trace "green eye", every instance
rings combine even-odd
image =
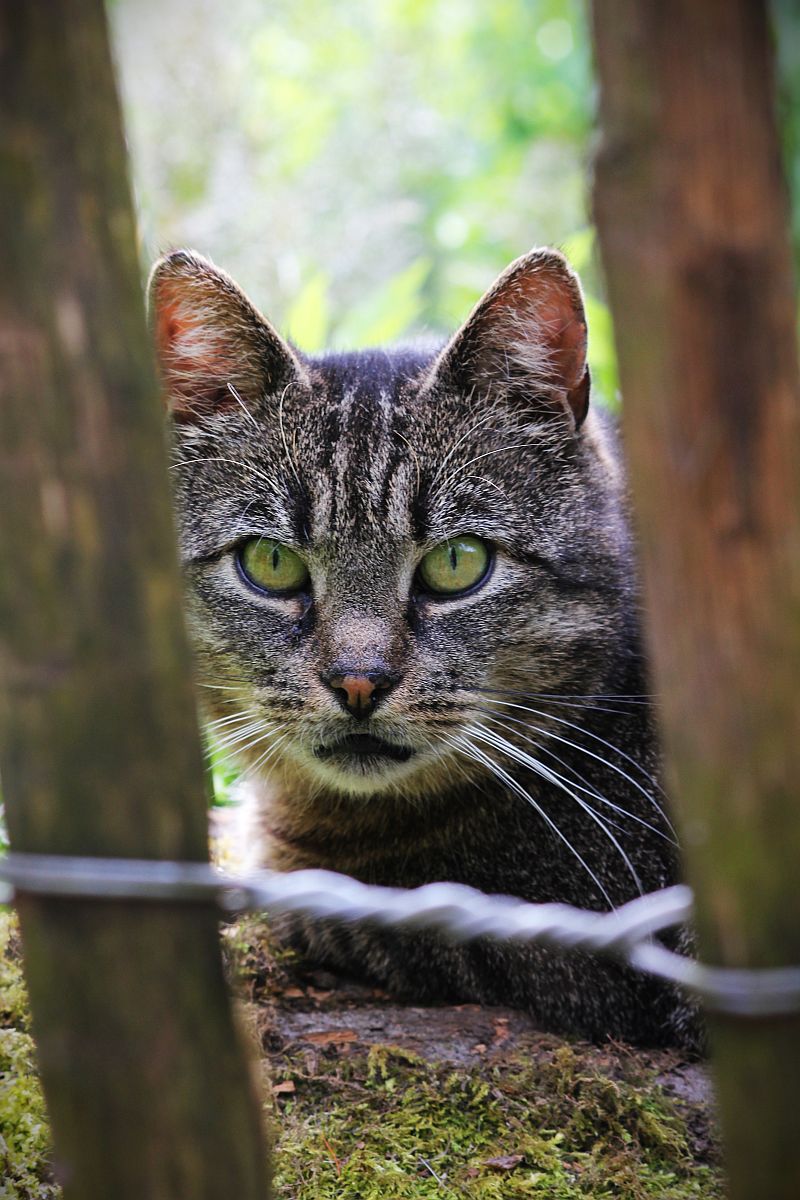
[[[442,543],[429,552],[421,561],[418,574],[424,589],[437,595],[457,595],[468,591],[484,580],[488,572],[491,561],[490,549],[479,537],[465,536]]]
[[[309,582],[308,570],[301,558],[286,546],[270,538],[253,538],[242,544],[237,553],[237,559],[241,572],[252,585],[264,591],[282,594],[289,594],[302,590]]]

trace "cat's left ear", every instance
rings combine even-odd
[[[251,303],[245,294],[227,274],[198,254],[181,249],[161,258],[154,267],[149,281],[149,309],[165,403],[174,420],[188,424],[212,415],[255,406],[264,394],[272,394],[294,382],[304,382],[306,371],[295,353]]]
[[[591,379],[586,359],[587,327],[579,280],[562,254],[552,249],[535,249],[510,265],[481,300],[433,365],[428,387],[438,383],[481,398],[507,398],[520,405],[529,404],[540,412],[557,411],[566,414],[576,429],[587,415]]]

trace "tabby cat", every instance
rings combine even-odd
[[[172,436],[175,488],[191,628],[204,700],[220,741],[238,752],[253,779],[260,862],[285,870],[315,866],[347,873],[369,882],[410,887],[434,880],[457,880],[488,892],[604,910],[676,880],[676,844],[657,779],[659,766],[640,643],[637,589],[618,446],[610,418],[590,407],[585,318],[579,283],[561,253],[539,248],[507,268],[446,346],[305,355],[282,339],[229,277],[197,254],[178,250],[157,263],[151,281],[151,313]],[[649,1044],[692,1042],[696,1026],[688,1008],[668,986],[587,954],[482,941],[456,946],[435,934],[296,920],[287,932],[313,960],[423,1002],[448,999],[523,1006],[545,1028],[599,1039],[612,1036]]]

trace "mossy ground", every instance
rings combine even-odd
[[[290,957],[270,954],[261,923],[247,920],[227,930],[224,941],[231,969],[240,977],[245,1008],[269,1077],[267,1116],[276,1133],[275,1195],[293,1200],[442,1200],[447,1197],[493,1200],[600,1198],[679,1200],[712,1200],[723,1195],[705,1104],[672,1098],[653,1080],[664,1077],[665,1056],[641,1055],[621,1047],[593,1048],[534,1033],[509,1035],[511,1017],[475,1009],[404,1010],[370,989],[341,988],[319,975],[308,976]],[[1,1200],[49,1200],[59,1194],[49,1179],[47,1123],[35,1071],[14,917],[0,912],[0,1192]],[[414,1049],[404,1043],[404,1013],[416,1029]],[[401,1031],[395,1043],[377,1040],[388,1029]],[[429,1030],[436,1054],[421,1053]]]
[[[49,1157],[49,1136],[44,1102],[36,1073],[33,1041],[30,1035],[26,995],[22,975],[19,944],[15,918],[0,908],[0,1196],[5,1200],[49,1200],[59,1193],[50,1180]]]
[[[611,1080],[586,1071],[577,1052],[565,1045],[546,1063],[511,1062],[487,1071],[457,1070],[429,1064],[396,1047],[374,1047],[367,1055],[329,1060],[311,1076],[299,1066],[280,1072],[280,1079],[295,1085],[290,1095],[279,1094],[282,1137],[277,1161],[276,1190],[278,1196],[306,1200],[313,1198],[419,1200],[450,1195],[485,1200],[514,1200],[531,1197],[565,1200],[581,1197],[677,1198],[721,1195],[713,1169],[695,1164],[681,1122],[664,1096],[642,1094],[633,1082]]]

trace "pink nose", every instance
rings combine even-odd
[[[336,694],[343,706],[358,720],[363,720],[371,714],[382,694],[388,692],[393,685],[393,680],[385,674],[376,671],[362,674],[343,674],[326,676],[325,681]]]

